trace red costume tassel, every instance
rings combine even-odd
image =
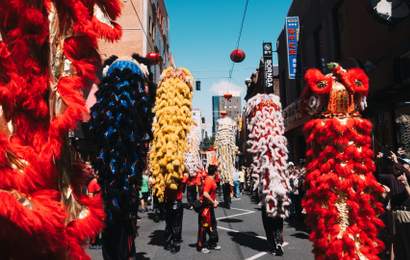
[[[87,239],[92,237],[102,229],[104,213],[100,197],[89,198],[81,193],[81,187],[86,185],[81,165],[73,165],[72,155],[67,141],[68,130],[74,129],[86,110],[82,90],[91,86],[101,62],[97,50],[98,37],[116,41],[121,35],[119,25],[109,23],[120,14],[120,4],[118,0],[103,1],[99,0],[32,0],[0,0],[0,30],[3,40],[0,44],[0,224],[0,259],[89,259],[83,248]]]

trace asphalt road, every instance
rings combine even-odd
[[[308,234],[302,230],[298,230],[286,223],[284,230],[284,234],[285,244],[284,248],[285,254],[281,257],[271,255],[266,252],[267,244],[261,218],[261,213],[258,205],[253,203],[248,196],[244,195],[241,199],[234,199],[230,210],[219,208],[215,211],[218,222],[219,243],[222,247],[221,251],[212,251],[208,254],[202,254],[196,251],[195,245],[197,232],[197,213],[191,210],[184,210],[183,229],[181,250],[177,254],[173,254],[163,249],[164,244],[163,241],[165,222],[156,223],[149,219],[147,214],[141,214],[142,219],[139,223],[139,235],[136,239],[136,244],[138,260],[178,260],[182,259],[187,260],[210,260],[214,259],[233,260],[250,260],[283,259],[296,260],[300,259],[307,260],[314,259],[311,249],[311,244],[308,238]],[[97,250],[93,249],[88,251],[93,260],[103,259],[101,255],[101,250]]]

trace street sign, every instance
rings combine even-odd
[[[272,52],[272,43],[270,42],[267,42],[263,43],[263,51],[264,71],[264,87],[267,92],[270,93],[273,91],[273,71]]]
[[[289,79],[295,79],[297,68],[297,50],[299,34],[299,17],[295,16],[293,17],[286,17],[286,33],[287,43],[288,65],[288,73]]]

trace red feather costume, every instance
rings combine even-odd
[[[382,212],[382,205],[377,200],[382,191],[381,185],[377,183],[373,175],[376,168],[372,159],[371,136],[372,126],[370,122],[362,118],[358,111],[362,110],[368,90],[369,81],[364,72],[359,69],[344,70],[337,64],[332,63],[332,74],[324,75],[318,70],[310,68],[304,76],[308,86],[305,91],[304,96],[308,102],[308,107],[312,113],[321,112],[317,118],[309,121],[304,127],[308,147],[307,154],[308,163],[306,180],[307,190],[303,205],[307,213],[307,221],[312,230],[310,237],[314,244],[314,252],[317,259],[378,259],[378,254],[383,248],[382,242],[377,239],[378,230],[383,224],[378,217]]]
[[[90,86],[96,79],[97,69],[100,65],[100,58],[97,51],[97,37],[116,41],[121,35],[120,27],[112,21],[120,14],[120,5],[118,0],[0,0],[0,30],[2,38],[0,45],[0,193],[0,259],[89,259],[82,247],[86,239],[95,235],[102,227],[104,213],[100,197],[89,198],[81,193],[81,189],[86,183],[83,165],[73,160],[72,150],[67,140],[68,131],[75,128],[77,123],[86,112],[82,89]]]

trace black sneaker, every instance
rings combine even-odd
[[[283,256],[284,252],[283,249],[282,244],[277,244],[276,246],[275,255],[278,256]]]
[[[180,250],[180,246],[172,246],[170,250],[171,253],[174,254],[178,253]]]

